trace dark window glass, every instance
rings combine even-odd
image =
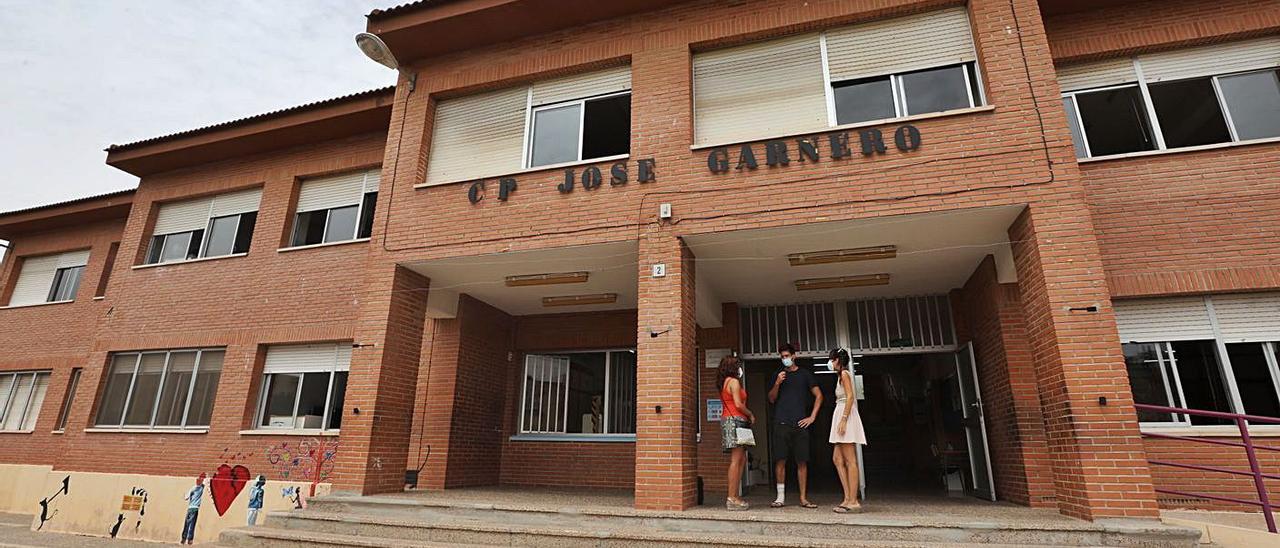
[[[568,404],[568,419],[566,433],[604,433],[605,353],[583,353],[581,354],[567,354],[570,360]]]
[[[1206,78],[1149,84],[1148,89],[1159,122],[1166,147],[1173,148],[1227,142],[1231,140],[1229,132],[1211,80]]]
[[[114,355],[109,371],[107,383],[101,401],[97,421],[97,425],[118,426],[121,422],[124,408],[138,357],[137,354]]]
[[[247,253],[250,247],[255,226],[257,213],[255,212],[250,212],[239,215],[239,221],[233,248],[233,253]]]
[[[530,165],[534,167],[574,161],[578,160],[581,107],[578,103],[564,106],[534,111],[532,150]]]
[[[1245,409],[1243,413],[1261,416],[1280,417],[1280,399],[1277,395],[1276,388],[1264,351],[1264,345],[1259,343],[1226,344],[1228,354],[1240,397]]]
[[[631,351],[610,352],[609,377],[609,418],[608,433],[636,433],[636,353]]]
[[[161,235],[157,235],[152,237],[146,261],[147,264],[154,264],[160,262],[165,236]]]
[[[832,86],[837,119],[837,124],[847,124],[874,120],[887,119],[896,117],[891,80],[886,76],[833,83]]]
[[[1165,385],[1165,375],[1171,373],[1166,369],[1162,375],[1160,359],[1161,344],[1131,344],[1123,344],[1123,351],[1130,384],[1135,403],[1153,405],[1178,407],[1178,403],[1169,398],[1175,387]],[[1170,414],[1139,410],[1138,414],[1140,422],[1172,422],[1175,418]]]
[[[364,195],[360,214],[359,229],[357,234],[357,238],[367,238],[371,236],[377,199],[377,192],[369,192]]]
[[[197,353],[193,351],[171,353],[168,366],[160,392],[155,421],[156,426],[178,426],[182,424],[183,414],[186,408],[188,395],[197,359]]]
[[[225,351],[205,351],[201,353],[186,420],[186,425],[209,426],[225,355]]]
[[[621,95],[586,101],[583,126],[582,160],[625,154],[629,153],[630,137],[630,126],[631,98],[629,94]]]
[[[345,371],[335,372],[331,389],[330,410],[328,429],[339,429],[341,425],[345,394],[347,382],[348,372]]]
[[[318,244],[323,243],[328,210],[320,210],[297,214],[292,245],[297,246]]]
[[[908,73],[901,75],[900,80],[905,101],[905,114],[909,115],[950,110],[971,107],[969,96],[970,83],[967,81],[963,64]]]
[[[301,374],[272,374],[267,376],[267,397],[261,422],[262,426],[282,428],[294,428],[294,412],[298,387],[302,379]]]
[[[228,255],[234,252],[234,246],[239,225],[239,215],[234,215],[212,219],[209,226],[209,236],[205,251],[204,256],[209,257]]]
[[[335,242],[351,240],[355,238],[358,211],[359,207],[355,205],[346,207],[330,209],[324,238],[324,242]]]
[[[1226,388],[1216,356],[1215,342],[1211,341],[1184,341],[1171,343],[1185,400],[1184,408],[1228,412],[1232,411],[1227,395]],[[1193,425],[1228,424],[1228,421],[1192,415],[1190,419]]]
[[[63,268],[56,270],[54,281],[47,300],[48,302],[69,301],[74,299],[79,287],[81,277],[85,267],[83,266]]]
[[[1245,140],[1280,136],[1280,69],[1222,77],[1219,80],[1219,86],[1239,139]]]
[[[1138,87],[1133,86],[1086,93],[1076,94],[1076,106],[1083,120],[1084,132],[1088,139],[1091,155],[1095,157],[1156,149]]]

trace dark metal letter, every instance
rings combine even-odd
[[[895,133],[895,143],[898,149],[903,152],[907,152],[917,150],[921,144],[921,135],[918,129],[912,125],[908,124],[898,127]]]
[[[643,183],[647,183],[656,181],[655,163],[655,159],[651,158],[647,158],[638,160],[638,182]]]
[[[716,174],[728,172],[729,168],[728,154],[727,149],[723,147],[711,149],[708,155],[707,164],[711,173]]]
[[[625,162],[617,162],[611,166],[610,170],[611,176],[611,185],[621,185],[627,183],[628,177],[627,166]]]
[[[471,185],[468,191],[468,198],[471,204],[476,204],[483,200],[485,187],[484,181],[477,181]]]
[[[766,164],[772,167],[781,165],[784,166],[789,164],[789,158],[786,141],[768,141],[765,143],[766,151]]]
[[[741,146],[739,159],[735,169],[741,170],[745,167],[746,169],[753,170],[758,169],[758,164],[750,144],[745,144]]]
[[[584,189],[589,190],[593,190],[599,187],[602,183],[602,175],[600,169],[594,165],[585,169],[581,177],[581,182]]]
[[[873,129],[864,130],[859,132],[861,145],[861,151],[864,156],[868,156],[874,153],[882,154],[886,153],[886,149],[880,129],[871,128]]]
[[[564,172],[564,180],[557,188],[562,193],[572,192],[575,182],[575,172],[571,169],[566,169]]]
[[[499,178],[499,201],[507,201],[511,193],[517,190],[517,181],[513,178]]]
[[[796,141],[798,149],[798,158],[800,162],[810,161],[816,163],[820,160],[815,139],[809,138],[798,138]]]
[[[849,146],[849,136],[847,132],[841,132],[830,134],[828,138],[830,146],[830,155],[832,159],[841,159],[851,156],[851,152]]]

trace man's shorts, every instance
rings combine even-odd
[[[771,429],[771,439],[774,462],[793,458],[797,463],[809,461],[810,453],[809,430],[795,425],[780,424],[774,423]]]

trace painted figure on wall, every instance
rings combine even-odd
[[[264,475],[258,475],[254,485],[250,487],[248,502],[247,526],[255,526],[259,512],[263,506],[264,490],[266,479]]]
[[[288,487],[282,488],[281,496],[287,499],[294,504],[294,509],[303,509],[307,506],[302,496],[300,487],[296,486],[290,486]]]
[[[39,518],[40,522],[36,530],[41,530],[46,522],[52,519],[57,512],[56,508],[51,511],[49,505],[60,495],[65,495],[69,493],[69,485],[70,475],[67,475],[62,481],[62,487],[52,495],[41,500],[39,503],[41,510]]]
[[[202,472],[196,479],[195,484],[187,493],[184,500],[188,503],[188,507],[184,523],[180,544],[193,544],[194,534],[202,500],[204,496],[206,479],[207,475]]]
[[[119,532],[121,526],[125,519],[124,513],[120,513],[117,517],[116,521],[109,531],[110,535],[110,538],[116,538]]]

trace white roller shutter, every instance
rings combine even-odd
[[[532,105],[536,106],[624,91],[631,89],[631,71],[629,65],[605,70],[569,76],[535,83],[532,87]]]
[[[1114,302],[1116,320],[1121,342],[1153,342],[1213,339],[1214,335],[1211,321],[1202,296],[1154,299],[1124,300]]]
[[[829,127],[819,38],[817,34],[806,34],[721,50],[695,54],[693,60],[695,145],[724,144],[819,130]]]
[[[1280,36],[1270,36],[1263,38],[1163,52],[1138,56],[1144,79],[1150,82],[1164,81],[1260,69],[1280,66]]]
[[[836,29],[826,31],[827,58],[831,81],[836,81],[891,74],[966,62],[976,60],[976,55],[967,10],[963,6]]]
[[[1062,92],[1118,85],[1126,83],[1135,83],[1137,79],[1132,58],[1127,57],[1100,61],[1068,65],[1057,69],[1057,76]]]
[[[366,178],[364,170],[302,181],[296,211],[300,213],[357,205],[361,201]]]
[[[21,306],[47,302],[58,269],[86,266],[90,250],[79,250],[63,253],[23,258],[21,268],[9,301],[8,306]]]
[[[1221,334],[1225,342],[1249,342],[1280,341],[1280,293],[1265,293],[1261,294],[1215,295],[1211,299]]]
[[[512,173],[521,170],[524,141],[525,117],[529,95],[529,87],[519,87],[471,96],[442,100],[437,104],[431,148],[428,158],[426,184],[444,184]]]
[[[346,371],[350,369],[352,349],[351,343],[335,343],[275,346],[268,347],[263,373],[301,373],[339,371]]]
[[[209,217],[219,217],[252,212],[256,212],[259,208],[261,196],[261,188],[246,190],[224,194],[213,197]]]
[[[201,198],[199,199],[168,203],[160,204],[152,235],[164,235],[206,229],[209,219],[212,198]]]
[[[376,168],[365,171],[364,193],[379,191],[380,185],[380,178],[381,168]]]

